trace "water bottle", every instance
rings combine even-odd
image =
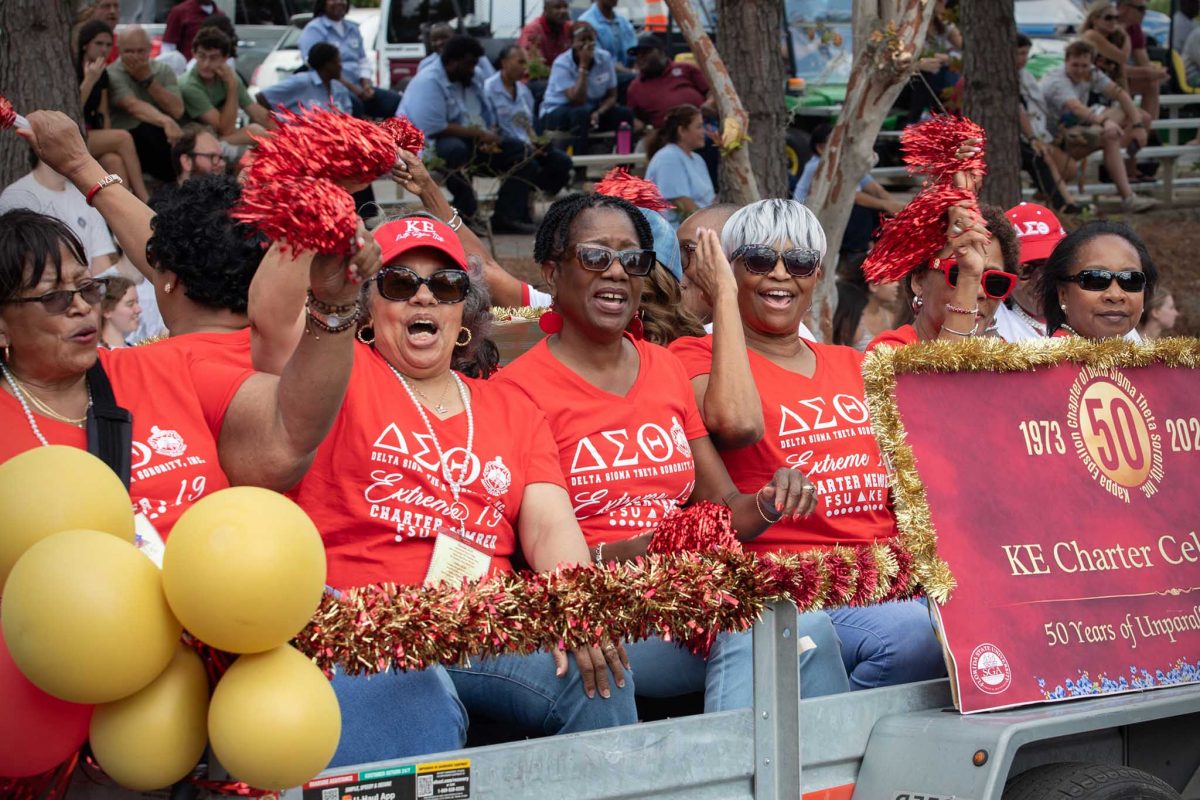
[[[616,153],[620,155],[626,155],[632,152],[632,132],[630,123],[623,121],[619,124],[616,136]]]

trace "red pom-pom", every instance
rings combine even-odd
[[[945,115],[938,115],[918,124],[907,127],[901,135],[901,145],[904,159],[910,173],[928,175],[933,181],[939,181],[957,172],[972,172],[983,176],[987,171],[984,155],[986,136],[984,129],[967,118]],[[969,158],[961,159],[956,157],[956,152],[967,139],[980,139],[979,153]]]
[[[10,128],[14,125],[16,118],[16,113],[11,103],[7,98],[0,96],[0,129],[6,129]]]
[[[391,133],[379,126],[342,113],[321,108],[311,108],[298,115],[282,109],[276,113],[281,126],[265,136],[258,137],[254,162],[248,170],[248,181],[265,182],[302,176],[327,179],[341,183],[363,183],[372,181],[391,170],[396,160],[396,143]]]
[[[943,182],[927,188],[911,201],[894,217],[885,222],[877,242],[862,265],[862,271],[870,283],[884,283],[898,280],[928,261],[946,246],[946,214],[950,207],[956,205],[975,206],[975,196],[969,191]]]
[[[673,205],[665,199],[655,184],[642,178],[631,175],[625,167],[615,167],[607,173],[594,188],[595,193],[623,199],[642,209],[657,211],[673,209]]]
[[[243,189],[240,203],[232,214],[233,218],[256,227],[272,240],[286,239],[289,245],[298,250],[310,250],[329,255],[348,253],[357,228],[358,219],[353,198],[342,188],[329,180],[310,177],[279,178],[247,184]]]
[[[393,139],[397,147],[418,156],[424,147],[425,140],[424,133],[411,122],[407,117],[397,116],[385,120],[379,124]]]
[[[683,510],[676,509],[669,513],[655,529],[647,549],[649,553],[741,551],[741,543],[737,540],[732,527],[732,513],[728,507],[705,501]]]

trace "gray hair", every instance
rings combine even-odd
[[[740,247],[749,244],[761,244],[780,248],[784,242],[790,242],[793,247],[817,250],[823,262],[828,248],[825,233],[816,217],[810,209],[798,201],[779,199],[767,199],[750,204],[736,211],[727,221],[721,231],[721,245],[727,257],[732,259],[732,253]]]

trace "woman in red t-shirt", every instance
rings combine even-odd
[[[565,197],[551,206],[539,230],[533,252],[555,297],[555,310],[542,318],[551,335],[501,371],[496,380],[524,392],[546,415],[555,440],[572,507],[596,561],[628,559],[644,554],[652,529],[675,508],[703,499],[726,504],[733,510],[734,526],[743,540],[752,539],[781,517],[807,513],[812,508],[812,489],[800,473],[781,466],[750,487],[735,488],[705,430],[683,367],[667,350],[627,334],[637,314],[645,278],[659,259],[650,225],[639,209],[618,198],[594,194]],[[656,638],[631,644],[628,648],[641,693],[651,696],[673,696],[705,689],[707,711],[751,706],[749,635],[723,636],[706,662],[685,649]],[[845,688],[844,680],[821,680],[818,674],[831,660],[840,674],[828,619],[807,614],[801,634],[827,643],[804,660],[806,697]]]
[[[850,347],[815,344],[802,339],[797,332],[810,307],[813,291],[819,282],[826,244],[824,233],[812,212],[796,201],[768,199],[742,208],[725,223],[720,243],[732,262],[752,384],[741,391],[755,390],[754,406],[761,408],[764,430],[756,442],[723,450],[721,456],[739,490],[748,491],[782,466],[805,472],[817,487],[817,513],[800,520],[784,519],[746,546],[753,551],[802,550],[818,547],[866,545],[896,536],[895,522],[888,499],[888,475],[871,427],[860,368],[863,355]],[[940,650],[924,604],[909,601],[829,612],[841,641],[841,650],[852,688],[868,688],[936,677],[945,673]],[[723,361],[714,357],[714,337],[679,339],[670,347],[687,369],[709,428],[716,432],[738,413],[727,402],[732,395]]]
[[[948,233],[946,248],[925,267],[919,268],[904,278],[915,316],[912,323],[890,331],[883,332],[868,344],[867,352],[881,345],[898,346],[932,340],[955,341],[992,332],[996,311],[1017,284],[1020,258],[1020,247],[1011,223],[999,207],[982,206],[980,218],[966,212],[956,215]]]
[[[389,222],[374,231],[385,265],[366,291],[370,322],[359,331],[352,374],[340,414],[305,476],[290,494],[312,517],[326,545],[329,584],[336,589],[383,583],[416,584],[471,579],[511,570],[513,558],[521,557],[536,571],[590,561],[568,501],[554,443],[542,413],[506,384],[462,377],[454,368],[474,360],[491,315],[481,274],[471,273],[459,238],[448,225],[423,213]],[[455,749],[465,744],[465,708],[545,734],[581,731],[636,722],[633,688],[624,678],[624,651],[612,644],[577,650],[571,662],[560,652],[480,660],[469,666],[333,680],[343,708],[343,736],[333,764],[346,765]]]

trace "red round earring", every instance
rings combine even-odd
[[[552,307],[540,316],[539,321],[539,328],[547,335],[553,335],[561,332],[563,325],[563,316]]]
[[[641,311],[632,319],[627,329],[631,336],[636,340],[643,340],[645,334],[644,325],[641,316]]]

